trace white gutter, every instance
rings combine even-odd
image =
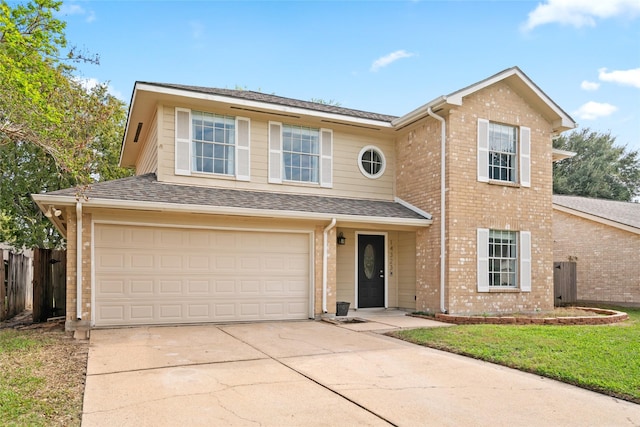
[[[76,274],[77,302],[76,306],[77,320],[82,320],[82,246],[83,248],[82,229],[83,225],[82,220],[82,205],[80,202],[76,202],[76,224],[77,228],[76,237]]]
[[[328,233],[331,229],[335,227],[337,221],[336,218],[333,218],[328,226],[324,228],[323,235],[323,268],[322,291],[322,310],[323,314],[327,314],[327,289],[328,259]]]
[[[442,117],[434,114],[430,106],[427,110],[427,114],[437,120],[441,122],[441,181],[441,207],[440,254],[440,309],[442,313],[446,313],[447,311],[445,307],[445,263],[445,237],[446,233],[445,220],[445,199],[446,181],[445,177],[446,167],[445,163],[446,135],[446,122]]]

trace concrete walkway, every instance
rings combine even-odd
[[[430,320],[380,314],[378,321],[371,321],[377,315],[369,313],[369,322],[336,325],[317,321],[163,327],[142,327],[92,331],[83,409],[83,426],[159,426],[168,425],[283,426],[428,425],[451,426],[525,426],[529,425],[580,426],[640,426],[640,406],[547,379],[487,363],[410,344],[372,332],[402,327],[420,327],[414,322]],[[434,321],[421,326],[442,325]],[[367,313],[358,313],[356,317],[366,317]]]

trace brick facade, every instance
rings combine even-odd
[[[77,277],[76,273],[77,259],[77,218],[75,208],[70,207],[66,209],[67,227],[67,277],[66,300],[66,317],[65,328],[68,330],[74,330],[80,327],[87,328],[90,326],[90,320],[92,311],[91,300],[91,273],[92,269],[91,258],[91,215],[86,213],[82,215],[83,250],[82,255],[82,319],[78,321],[76,312],[77,298]]]
[[[581,301],[586,301],[640,305],[640,263],[638,259],[640,252],[640,235],[554,209],[553,218],[554,262],[573,260],[577,263],[577,298]]]
[[[500,82],[467,96],[461,106],[442,114],[447,122],[446,175],[446,286],[445,305],[448,312],[463,314],[547,310],[553,308],[552,239],[552,126],[505,82]],[[440,155],[440,125],[434,118],[425,118],[400,134],[397,144],[397,158],[400,164],[397,175],[397,192],[399,197],[432,214],[434,222],[430,228],[418,233],[417,250],[417,310],[439,311]],[[532,232],[532,291],[507,290],[484,293],[477,292],[477,228]],[[477,182],[477,122],[479,118],[515,126],[525,126],[531,128],[531,187]]]

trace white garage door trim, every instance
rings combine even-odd
[[[134,324],[166,324],[216,322],[264,320],[313,318],[313,297],[314,293],[312,288],[313,280],[313,230],[303,230],[219,227],[176,224],[161,224],[94,220],[91,224],[91,252],[92,256],[91,269],[91,326],[114,326]],[[235,308],[226,303],[227,312],[223,311],[222,304],[218,305],[220,315],[215,313],[214,300],[210,297],[214,285],[220,289],[217,283],[209,284],[206,293],[199,299],[199,303],[189,307],[192,314],[202,309],[201,314],[190,317],[183,314],[188,310],[185,300],[190,298],[179,296],[175,304],[171,298],[171,304],[163,304],[165,317],[158,314],[158,304],[163,302],[158,283],[153,284],[154,297],[156,306],[149,308],[154,304],[143,304],[144,299],[140,300],[139,314],[153,309],[152,320],[143,313],[138,320],[131,320],[133,309],[125,316],[123,321],[118,321],[116,316],[111,320],[100,319],[97,310],[102,307],[104,314],[106,305],[101,300],[96,301],[98,294],[97,289],[98,283],[96,279],[97,274],[101,274],[97,262],[97,257],[103,254],[112,256],[116,262],[124,262],[117,259],[119,250],[96,247],[97,232],[102,225],[109,226],[113,225],[122,227],[123,231],[142,230],[149,233],[174,234],[174,236],[197,236],[201,238],[207,237],[211,239],[215,236],[243,240],[245,246],[241,246],[243,259],[247,259],[244,248],[248,247],[246,241],[260,236],[269,245],[288,248],[289,245],[278,245],[278,241],[287,236],[297,240],[300,253],[304,258],[297,257],[299,267],[294,267],[298,281],[298,290],[296,298],[292,298],[289,305],[284,287],[276,281],[269,283],[264,278],[264,271],[261,275],[256,269],[255,280],[248,280],[243,283],[249,287],[254,286],[250,289],[247,301],[240,299],[247,304],[236,304]],[[284,309],[284,314],[278,312],[277,306],[278,298],[268,307],[267,298],[261,298],[261,294],[269,286],[269,295],[279,295],[278,292],[284,292],[282,306],[291,305],[292,309]],[[120,283],[113,283],[116,293],[120,290],[124,293],[124,277]],[[254,258],[267,257],[262,251],[253,252],[249,252]],[[288,261],[296,257],[279,254],[278,259]],[[188,280],[184,280],[184,283],[178,292],[186,292]],[[179,253],[190,260],[189,254],[184,255],[178,248],[174,253],[167,249],[169,254]],[[128,248],[134,251],[142,250],[142,246],[134,246]],[[304,292],[304,307],[300,306],[302,292]],[[263,270],[267,264],[266,260],[262,260]],[[239,305],[243,306],[244,314],[240,312]],[[128,300],[132,305],[137,303],[133,300]],[[234,289],[238,289],[240,285],[236,284]],[[225,256],[230,252],[225,250]],[[304,291],[299,287],[304,285]],[[182,309],[178,306],[183,303]],[[168,280],[167,286],[171,286]],[[307,264],[301,267],[302,263]],[[233,283],[228,285],[233,287]],[[128,288],[129,292],[133,288]],[[253,296],[249,295],[253,291]],[[186,248],[190,247],[187,243]],[[121,258],[124,259],[124,253]],[[261,282],[259,286],[257,282]]]

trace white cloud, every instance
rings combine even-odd
[[[375,72],[381,68],[385,67],[398,60],[404,58],[408,58],[416,55],[413,53],[407,52],[404,50],[399,50],[391,53],[385,56],[379,58],[373,62],[371,66],[370,71]]]
[[[96,20],[96,15],[94,11],[88,11],[81,6],[77,4],[71,3],[64,3],[60,8],[59,13],[65,15],[82,15],[80,16],[86,15],[85,21],[88,23],[91,23]]]
[[[523,24],[522,28],[525,32],[531,30],[538,26],[552,23],[556,23],[573,26],[577,28],[596,25],[596,19],[604,19],[619,16],[627,18],[634,18],[640,14],[640,1],[636,0],[546,0],[546,2],[537,6],[533,11],[529,13],[527,22]]]
[[[600,75],[598,76],[601,81],[619,83],[617,84],[632,86],[640,89],[640,68],[625,70],[615,70],[608,72],[606,68],[602,68],[598,70]]]
[[[585,120],[594,120],[598,118],[608,116],[612,114],[619,109],[615,106],[607,103],[601,103],[590,101],[585,104],[581,106],[578,110],[573,113],[575,115],[579,118]]]
[[[581,82],[581,89],[588,91],[593,91],[597,90],[600,86],[600,84],[596,82],[592,82],[585,80]]]
[[[97,79],[93,78],[75,77],[74,80],[80,84],[84,89],[88,91],[102,84],[104,84]],[[121,92],[112,87],[111,85],[107,84],[107,89],[108,93],[117,98],[126,101],[126,99]]]
[[[74,4],[64,3],[60,8],[59,12],[66,15],[83,15],[85,12],[84,8],[77,4]]]

